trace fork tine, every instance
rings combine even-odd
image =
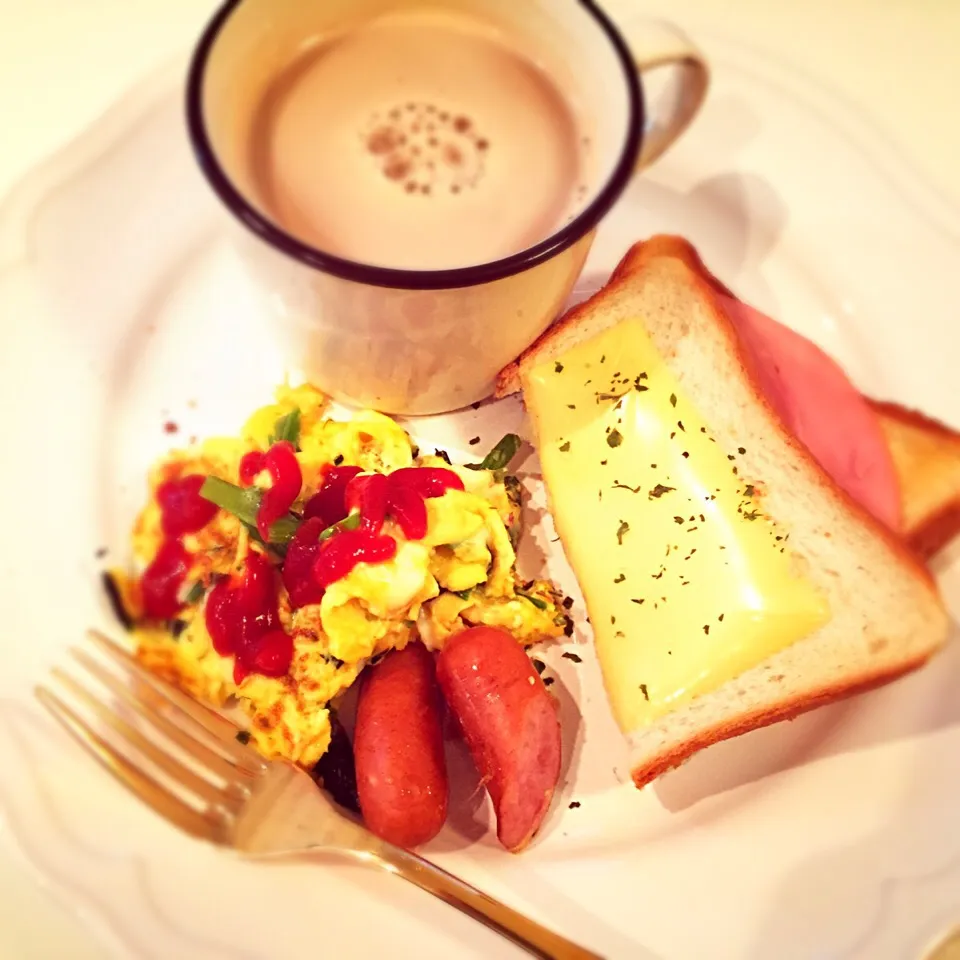
[[[208,707],[193,699],[147,669],[129,652],[103,633],[91,629],[88,634],[92,641],[117,664],[135,674],[177,711],[192,721],[217,743],[218,748],[246,772],[257,773],[264,769],[264,765],[253,751],[242,746],[235,740],[240,728]]]
[[[156,767],[208,804],[228,805],[231,801],[224,790],[198,774],[172,755],[161,749],[95,697],[85,687],[59,668],[53,668],[51,674],[77,698],[89,707],[95,714]]]
[[[37,686],[34,691],[37,699],[67,731],[83,747],[112,775],[136,796],[164,818],[192,836],[222,845],[228,841],[228,827],[220,814],[203,814],[182,801],[148,774],[138,768],[98,734],[58,696],[43,686]]]
[[[196,761],[222,780],[230,782],[238,775],[251,776],[251,771],[228,760],[222,754],[211,749],[202,741],[192,736],[177,724],[173,723],[147,703],[140,699],[115,675],[83,650],[71,648],[70,653],[81,665],[116,696],[168,739],[193,757]]]

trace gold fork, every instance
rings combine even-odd
[[[473,917],[538,957],[568,960],[598,960],[599,956],[569,941],[414,854],[383,841],[338,810],[305,771],[285,762],[268,762],[238,740],[239,728],[144,668],[132,654],[102,633],[90,630],[89,637],[111,665],[79,648],[70,650],[77,662],[121,703],[140,717],[147,727],[138,729],[64,670],[54,668],[53,675],[63,688],[111,731],[111,739],[107,739],[62,698],[45,686],[37,686],[36,697],[83,747],[126,787],[169,821],[191,835],[252,857],[275,857],[309,851],[337,854],[396,874]],[[114,739],[127,749],[117,749]]]

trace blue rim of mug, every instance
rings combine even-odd
[[[225,0],[205,28],[191,58],[186,87],[186,114],[189,137],[202,173],[225,206],[247,229],[281,253],[313,269],[359,284],[410,290],[440,290],[483,285],[524,272],[555,257],[594,229],[620,196],[636,168],[642,142],[645,117],[643,93],[632,54],[617,28],[594,0],[578,0],[579,4],[595,19],[621,65],[628,94],[627,132],[619,159],[606,183],[584,210],[563,227],[539,243],[504,258],[470,266],[443,269],[419,270],[386,267],[339,257],[300,241],[260,213],[236,188],[219,163],[207,133],[202,104],[204,79],[209,58],[222,28],[244,0]]]

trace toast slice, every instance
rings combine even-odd
[[[892,454],[900,487],[904,524],[902,535],[914,550],[926,560],[931,559],[960,534],[960,434],[938,421],[894,403],[871,401],[871,405],[877,414]]]
[[[692,246],[677,238],[659,237],[634,246],[615,270],[609,283],[589,300],[570,311],[498,377],[499,395],[530,388],[534,370],[548,363],[561,366],[565,353],[623,323],[641,319],[655,348],[690,400],[707,420],[717,444],[726,452],[746,451],[737,458],[744,475],[762,485],[764,513],[790,532],[790,546],[807,577],[828,600],[830,615],[825,625],[715,688],[677,706],[651,722],[622,728],[631,745],[633,779],[639,788],[708,745],[784,719],[892,679],[924,663],[945,641],[948,619],[929,572],[909,548],[840,489],[782,423],[751,376],[734,327],[715,298],[717,292],[730,293],[705,270]],[[620,671],[629,671],[646,637],[604,637],[601,665],[615,716],[631,715],[622,687],[610,682]],[[568,556],[579,526],[557,524]],[[595,634],[608,628],[591,612]],[[536,445],[540,446],[537,417],[531,416]],[[556,518],[564,512],[564,504],[551,503]]]

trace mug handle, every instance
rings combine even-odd
[[[651,110],[648,103],[643,140],[636,170],[647,167],[661,156],[687,128],[703,104],[709,85],[709,71],[705,57],[681,30],[673,24],[658,20],[644,20],[622,25],[642,81],[651,71],[667,68],[674,73],[673,95],[667,105],[656,111]]]

